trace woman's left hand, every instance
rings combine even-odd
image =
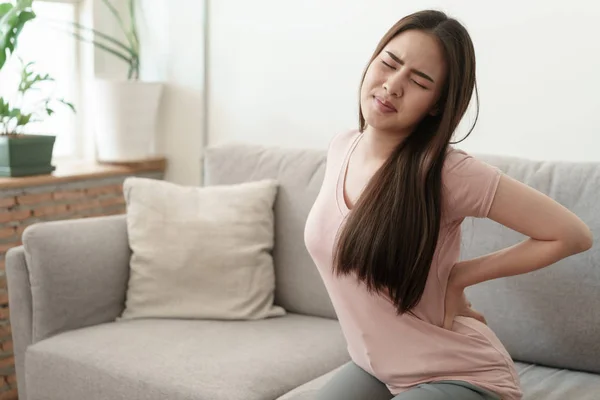
[[[460,316],[471,317],[476,319],[485,324],[487,324],[484,316],[480,313],[474,310],[471,306],[471,304],[467,299],[464,292],[464,288],[454,284],[453,278],[453,274],[451,273],[448,281],[445,299],[445,314],[443,327],[446,329],[451,330],[455,317]]]

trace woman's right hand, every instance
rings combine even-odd
[[[463,290],[462,296],[463,302],[463,304],[461,310],[459,311],[457,315],[474,318],[487,325],[487,322],[484,316],[480,313],[473,309],[472,306],[471,302],[467,299],[465,294]]]

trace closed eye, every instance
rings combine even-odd
[[[395,70],[397,69],[386,62],[382,60],[381,62],[388,67],[394,70]]]
[[[416,81],[412,79],[410,80],[418,86],[424,89],[428,89],[427,88]]]
[[[427,89],[428,88],[424,86],[413,79],[411,79],[412,82],[418,86],[423,89]],[[386,62],[382,60],[381,61],[382,63],[389,68],[393,70],[394,70],[398,69],[394,67]]]

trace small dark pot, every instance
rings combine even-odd
[[[54,144],[57,136],[35,135],[28,135],[0,135],[0,176],[9,177],[13,177],[46,174],[50,173],[56,169],[51,163]]]

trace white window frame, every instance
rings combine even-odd
[[[81,43],[76,43],[74,56],[75,60],[75,74],[74,79],[76,85],[73,102],[77,108],[77,112],[75,116],[75,120],[74,153],[69,156],[53,156],[53,162],[57,162],[83,159],[85,155],[85,148],[86,140],[85,127],[82,106],[83,94],[83,84]],[[34,0],[37,2],[74,4],[74,22],[81,24],[83,8],[83,3],[94,0]]]

